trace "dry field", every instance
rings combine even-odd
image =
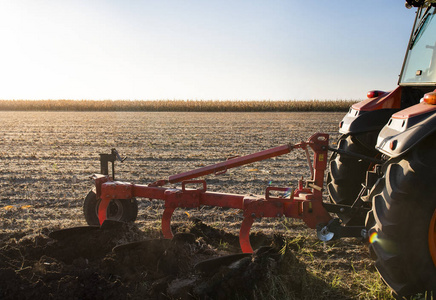
[[[105,231],[98,235],[75,237],[65,241],[54,241],[47,234],[56,229],[85,225],[82,210],[83,199],[92,186],[88,176],[99,171],[98,153],[109,153],[114,146],[127,160],[116,165],[117,179],[138,183],[147,183],[166,178],[171,175],[224,160],[229,156],[243,155],[288,143],[295,143],[306,139],[315,132],[331,133],[331,145],[338,138],[337,125],[344,113],[202,113],[160,112],[0,112],[1,127],[0,146],[0,299],[44,298],[49,299],[219,299],[223,298],[254,299],[390,299],[390,295],[378,276],[362,241],[358,239],[346,239],[325,245],[317,241],[315,233],[299,221],[287,219],[261,220],[254,225],[252,231],[255,246],[280,244],[282,251],[278,254],[258,252],[251,258],[199,275],[192,265],[204,259],[238,252],[237,232],[242,218],[238,211],[229,209],[207,208],[196,210],[179,210],[173,218],[174,231],[193,234],[180,235],[185,244],[160,240],[160,218],[163,208],[163,202],[140,199],[138,219],[135,223]],[[262,194],[266,186],[295,186],[298,179],[309,175],[304,153],[297,151],[284,156],[232,170],[222,176],[207,176],[208,189],[223,192]],[[118,254],[111,251],[112,247],[122,243],[152,238],[149,248]]]
[[[289,100],[273,101],[269,100],[235,101],[203,100],[105,100],[101,101],[91,100],[0,100],[0,111],[99,111],[160,112],[166,112],[170,111],[175,112],[311,112],[315,111],[322,112],[331,112],[348,111],[349,107],[358,101],[352,100],[313,100],[303,101]]]

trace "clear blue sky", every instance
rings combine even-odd
[[[0,99],[198,99],[229,100],[363,99],[370,89],[392,90],[396,86],[416,9],[407,10],[402,0],[376,0],[356,1],[344,0],[322,1],[264,0],[231,1],[221,0],[114,0],[110,1],[96,0],[5,0],[0,2]]]

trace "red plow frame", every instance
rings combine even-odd
[[[197,208],[204,205],[239,209],[243,211],[244,218],[241,225],[239,238],[241,249],[244,253],[253,252],[249,238],[249,233],[254,220],[260,218],[268,218],[287,217],[301,219],[311,228],[316,228],[320,226],[326,226],[333,219],[323,205],[322,195],[324,180],[324,173],[326,169],[329,138],[328,134],[318,133],[312,136],[306,141],[294,145],[288,144],[266,150],[245,156],[233,158],[223,162],[183,173],[171,176],[166,180],[162,180],[146,185],[142,185],[116,181],[107,175],[97,174],[92,177],[95,181],[97,197],[101,200],[98,210],[98,217],[101,225],[107,218],[106,212],[110,201],[115,199],[119,200],[137,198],[160,199],[165,201],[165,207],[162,217],[162,231],[165,238],[171,239],[173,235],[171,228],[171,218],[176,208]],[[312,176],[311,180],[299,180],[297,189],[285,187],[276,187],[270,186],[266,188],[265,195],[261,196],[230,194],[211,192],[207,191],[207,185],[205,180],[192,180],[198,177],[210,174],[223,174],[228,169],[267,159],[289,153],[295,149],[303,149],[306,153]],[[181,188],[176,188],[163,187],[169,183],[181,183]],[[313,150],[314,156],[312,165],[308,150],[309,146]],[[188,186],[201,186],[201,188],[188,188]],[[282,195],[271,195],[275,192]]]

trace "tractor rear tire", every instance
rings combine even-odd
[[[344,155],[334,152],[330,158],[329,165],[329,172],[327,176],[327,188],[330,199],[333,203],[345,205],[352,205],[358,196],[362,188],[362,184],[365,183],[366,173],[370,167],[370,163],[350,156]],[[338,149],[373,157],[378,153],[374,150],[370,150],[362,145],[351,135],[342,135],[338,142]],[[356,216],[352,219],[346,214],[340,214],[339,217],[348,225],[364,225],[365,216]]]
[[[436,175],[436,157],[433,153],[436,149],[436,142],[433,135],[432,139],[427,139],[402,157],[392,159],[385,163],[383,167],[384,176],[377,181],[369,196],[372,200],[372,210],[368,215],[366,223],[370,236],[370,253],[376,257],[376,268],[387,285],[400,297],[405,297],[426,291],[436,293],[436,251],[434,247],[436,241],[435,235],[436,186],[434,182]],[[434,233],[431,239],[429,233]]]
[[[132,198],[133,199],[124,199],[120,200],[116,199],[111,201],[107,209],[107,219],[112,220],[124,222],[133,222],[136,220],[138,212],[138,205],[136,199]],[[98,217],[98,210],[101,199],[97,199],[96,193],[91,190],[85,198],[83,208],[85,219],[88,225],[100,225]]]

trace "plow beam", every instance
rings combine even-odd
[[[165,200],[165,208],[162,215],[162,232],[164,237],[170,239],[174,237],[171,228],[171,219],[174,212],[177,208],[199,208],[202,206],[212,206],[238,209],[243,211],[244,218],[241,224],[239,236],[239,240],[241,249],[244,253],[249,253],[253,252],[249,239],[249,235],[253,222],[258,219],[265,218],[279,218],[284,216],[303,220],[309,227],[314,229],[319,224],[327,224],[331,219],[331,217],[322,205],[322,200],[314,198],[312,194],[299,194],[299,189],[294,192],[291,188],[268,187],[268,193],[272,190],[284,190],[289,191],[288,198],[275,198],[268,195],[263,196],[254,196],[209,192],[204,189],[176,189],[157,187],[152,187],[144,185],[137,185],[121,182],[107,181],[101,185],[102,196],[98,211],[99,221],[101,225],[106,219],[106,213],[108,205],[112,199],[130,199],[134,197],[148,197],[152,195],[157,199]]]

